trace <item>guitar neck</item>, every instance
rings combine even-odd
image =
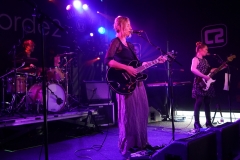
[[[211,78],[215,75],[225,66],[228,61],[227,61],[223,63],[218,67],[218,68],[211,73],[210,73],[209,77],[210,75]]]
[[[218,68],[211,73],[210,74],[209,76],[212,78],[214,75],[224,68],[225,65],[229,62],[231,62],[235,57],[236,59],[236,55],[232,55],[228,57],[227,60],[228,61],[223,62]]]
[[[137,72],[139,73],[154,65],[158,63],[159,62],[158,59],[155,59],[155,60],[147,62],[147,64],[141,66],[136,68]]]

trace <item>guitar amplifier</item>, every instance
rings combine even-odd
[[[111,100],[111,92],[109,87],[107,83],[108,82],[100,81],[84,81],[82,85],[82,101],[85,103],[92,104],[96,104],[109,103]]]
[[[115,118],[114,103],[103,103],[101,104],[90,104],[89,106],[96,110],[97,114],[95,115],[93,115],[93,119],[92,119],[91,118],[91,123],[95,124],[93,120],[95,120],[96,124],[100,126],[114,125],[115,123]]]

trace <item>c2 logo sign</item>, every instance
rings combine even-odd
[[[212,25],[206,26],[202,29],[201,34],[202,42],[203,42],[208,45],[209,48],[213,48],[222,47],[226,45],[227,43],[227,29],[226,25],[222,24],[215,24],[217,25]]]

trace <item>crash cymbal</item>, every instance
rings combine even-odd
[[[24,67],[26,68],[21,68],[17,69],[17,72],[27,73],[31,73],[36,72],[37,69],[36,68],[28,67]]]
[[[20,59],[17,59],[12,62],[20,63],[24,63],[22,62],[29,63],[34,63],[38,61],[38,59],[34,58],[24,58]]]
[[[73,52],[67,52],[65,53],[56,55],[59,56],[68,56],[75,55],[75,53]]]

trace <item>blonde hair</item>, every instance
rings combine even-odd
[[[112,26],[114,26],[114,30],[115,30],[117,34],[116,35],[124,36],[124,32],[126,25],[127,22],[131,22],[130,21],[128,17],[121,16],[117,16],[119,17],[116,17],[114,21],[114,25]]]

